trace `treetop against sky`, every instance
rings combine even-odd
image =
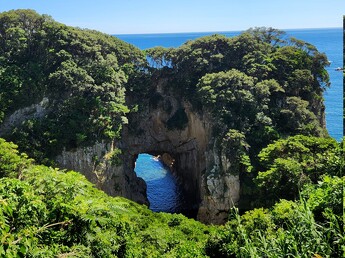
[[[265,0],[249,0],[245,1],[221,0],[178,0],[172,1],[150,0],[145,1],[139,0],[122,1],[118,0],[100,0],[96,1],[84,0],[63,1],[59,0],[32,0],[28,1],[18,0],[0,0],[0,12],[16,9],[33,9],[42,14],[48,14],[58,21],[73,26],[94,29],[111,34],[188,32],[245,30],[251,27],[267,26],[280,29],[342,27],[342,17],[345,13],[345,6],[342,0],[291,0],[287,1]]]

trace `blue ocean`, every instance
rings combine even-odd
[[[163,165],[161,161],[157,160],[154,156],[144,153],[139,155],[136,161],[135,171],[138,177],[144,179],[147,185],[147,196],[150,203],[150,210],[157,212],[165,212],[174,213],[178,212],[182,209],[181,205],[183,204],[182,192],[176,178],[174,176],[169,170],[168,168]]]
[[[286,30],[287,35],[303,40],[312,44],[321,52],[325,52],[331,65],[326,68],[330,76],[331,86],[324,94],[326,110],[326,124],[329,135],[339,141],[343,138],[343,75],[342,71],[336,71],[336,68],[343,67],[343,32],[342,28],[324,28],[322,29],[306,29]],[[150,203],[150,209],[154,211],[179,212],[179,207],[182,202],[179,186],[176,179],[161,163],[148,154],[140,154],[138,158],[135,170],[138,176],[143,178],[147,184],[147,192]],[[221,34],[230,37],[240,35],[240,31],[232,32],[214,32],[192,33],[147,34],[114,35],[117,37],[136,46],[141,49],[145,49],[157,46],[170,47],[177,47],[188,41],[204,36],[215,34]]]

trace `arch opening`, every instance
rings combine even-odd
[[[145,111],[131,114],[128,121],[128,126],[124,127],[123,134],[123,138],[125,141],[121,143],[124,155],[124,164],[127,175],[126,179],[129,184],[128,194],[129,198],[143,204],[149,204],[152,211],[163,211],[179,213],[191,218],[197,218],[205,194],[203,174],[206,169],[207,160],[205,155],[208,144],[207,138],[208,132],[208,128],[198,114],[191,113],[189,104],[176,99],[172,96],[164,95],[160,92],[162,99],[157,107],[150,107]],[[170,169],[174,178],[177,182],[179,199],[178,204],[172,208],[164,209],[158,208],[153,205],[150,182],[142,175],[137,172],[140,159],[139,154],[149,154],[155,156],[161,155],[161,159]],[[184,128],[168,128],[168,122],[172,115],[181,109],[185,110],[188,122]],[[163,99],[171,104],[173,110],[168,112],[164,108]],[[172,157],[173,163],[169,164],[169,158],[165,159],[163,155]],[[165,202],[169,196],[164,196],[160,202]],[[152,181],[158,183],[158,187],[162,186],[157,179]]]
[[[161,155],[154,156],[147,153],[142,153],[138,155],[135,164],[135,168],[134,170],[137,176],[141,178],[146,182],[147,188],[146,194],[150,204],[149,208],[155,212],[183,213],[184,207],[184,195],[182,187],[176,174],[167,163],[162,161]]]

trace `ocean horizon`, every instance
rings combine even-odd
[[[139,35],[155,35],[174,34],[200,34],[207,33],[208,36],[210,32],[212,34],[232,33],[234,32],[239,33],[240,33],[245,31],[249,29],[248,27],[248,29],[238,30],[230,30],[210,31],[198,31],[176,32],[154,32],[134,33],[116,33],[110,34],[110,35],[118,37],[124,36]],[[277,29],[279,30],[284,31],[288,31],[307,30],[318,30],[327,29],[325,30],[332,29],[342,29],[342,27],[325,27],[321,28],[294,28],[282,29]],[[252,28],[256,28],[256,27],[252,27]],[[259,27],[257,27],[257,28],[261,28]],[[276,29],[278,28],[273,28]]]

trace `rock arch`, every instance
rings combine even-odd
[[[147,107],[129,117],[128,125],[123,128],[121,140],[113,143],[98,143],[91,147],[79,149],[72,152],[63,152],[56,160],[60,167],[80,171],[93,183],[110,195],[117,196],[122,196],[142,204],[148,204],[145,182],[135,174],[134,169],[137,156],[141,153],[148,153],[154,155],[160,155],[168,152],[175,160],[173,169],[182,184],[187,199],[191,209],[197,214],[197,219],[203,222],[218,224],[223,223],[228,216],[229,209],[239,201],[239,175],[226,173],[229,161],[216,146],[212,131],[213,125],[212,120],[208,115],[193,111],[192,105],[188,102],[179,100],[171,95],[162,96],[153,107]],[[115,147],[121,149],[121,164],[112,164],[110,157]],[[173,128],[169,127],[169,122],[176,117],[183,121],[177,121],[177,125]]]
[[[202,175],[206,168],[206,162],[205,152],[207,145],[207,141],[209,132],[203,121],[195,114],[190,111],[190,107],[184,102],[183,109],[188,119],[188,122],[185,128],[181,130],[169,130],[166,125],[169,115],[160,109],[154,109],[146,115],[146,119],[140,114],[132,119],[141,122],[136,127],[136,132],[130,132],[130,125],[124,129],[121,145],[125,161],[128,165],[125,172],[131,174],[134,170],[134,163],[139,153],[148,153],[157,156],[167,153],[174,159],[174,163],[172,169],[179,179],[182,184],[188,202],[191,210],[195,210],[200,206],[202,194],[201,195]]]

